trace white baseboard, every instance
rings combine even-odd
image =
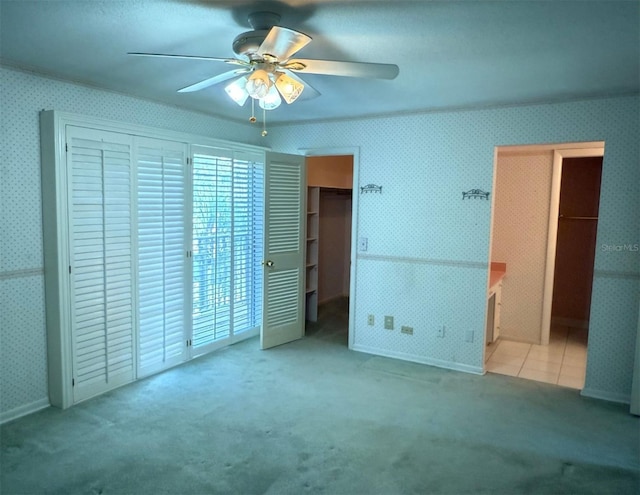
[[[631,399],[629,394],[625,394],[615,393],[599,390],[588,388],[583,388],[581,392],[581,396],[597,399],[613,402],[625,404],[630,404]]]
[[[7,422],[38,411],[45,408],[49,407],[50,403],[48,398],[44,398],[34,402],[15,408],[11,410],[0,413],[0,425]]]
[[[393,358],[416,363],[457,371],[481,375],[485,374],[484,369],[481,367],[472,366],[460,363],[412,355],[398,352],[386,351],[359,345],[353,345],[352,350],[385,357]]]

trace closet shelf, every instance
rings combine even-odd
[[[318,265],[320,206],[320,187],[310,186],[307,189],[307,208],[306,257],[306,307],[305,314],[306,320],[313,321],[317,321],[318,290]]]

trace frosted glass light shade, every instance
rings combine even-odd
[[[225,90],[231,99],[236,102],[239,106],[243,106],[249,97],[249,95],[245,88],[247,82],[247,78],[248,77],[244,76],[234,81],[225,87]]]
[[[260,99],[266,96],[273,83],[271,81],[267,72],[263,69],[259,69],[254,71],[248,79],[245,88],[250,97],[256,99]]]
[[[290,104],[298,98],[302,93],[304,89],[304,85],[299,82],[291,77],[284,73],[280,73],[276,80],[275,84],[278,90],[287,103]]]
[[[272,110],[280,106],[282,100],[275,86],[272,85],[270,89],[265,97],[259,100],[259,106],[265,110]]]

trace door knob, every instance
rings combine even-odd
[[[272,260],[268,260],[266,261],[262,261],[262,265],[265,265],[270,268],[274,266],[274,262]]]

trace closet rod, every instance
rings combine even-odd
[[[559,218],[562,219],[582,220],[598,220],[598,217],[578,216],[568,216],[560,215]]]

